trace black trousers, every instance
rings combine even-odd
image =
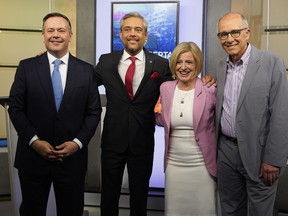
[[[118,216],[119,211],[118,208],[122,182],[125,165],[127,165],[129,185],[130,199],[130,216],[146,216],[147,202],[148,193],[149,187],[149,181],[152,171],[153,157],[153,153],[138,155],[132,154],[129,150],[124,153],[119,153],[108,151],[102,150],[102,154],[101,161],[102,165],[101,169],[102,177],[101,208],[101,216]]]
[[[85,172],[82,171],[79,175],[75,173],[71,175],[64,174],[60,166],[54,165],[56,166],[51,166],[50,172],[39,174],[31,174],[20,170],[18,171],[22,195],[22,202],[19,210],[21,216],[45,216],[50,189],[53,182],[57,212],[57,216],[82,216],[83,212],[84,204],[84,190]]]

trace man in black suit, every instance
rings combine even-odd
[[[164,81],[172,78],[169,66],[168,60],[160,57],[147,51],[143,48],[148,36],[147,27],[147,23],[143,17],[137,13],[128,13],[120,21],[121,29],[120,36],[125,50],[102,55],[95,69],[98,84],[103,84],[106,90],[107,102],[102,137],[102,142],[101,146],[102,152],[101,158],[102,168],[102,176],[101,211],[101,216],[114,216],[118,215],[118,206],[124,169],[126,164],[128,172],[130,196],[130,215],[139,216],[146,215],[147,199],[150,178],[152,170],[154,143],[154,135],[155,125],[154,108],[159,96],[159,90],[160,84]],[[125,86],[125,77],[127,69],[131,62],[129,56],[136,56],[136,68],[132,84],[133,88],[133,95],[129,95]]]
[[[22,202],[20,208],[20,215],[27,216],[41,216],[46,214],[47,201],[52,182],[55,193],[58,216],[82,216],[84,204],[84,181],[87,168],[87,148],[90,140],[94,134],[101,115],[101,104],[97,84],[93,70],[93,66],[71,55],[67,49],[72,36],[71,23],[67,17],[59,13],[50,13],[43,18],[43,37],[47,52],[42,55],[20,61],[10,93],[9,102],[9,114],[12,122],[18,134],[18,141],[15,159],[15,166],[18,170],[22,194]],[[56,62],[58,58],[60,64],[59,68],[60,92],[60,107],[58,107],[53,94],[56,90],[51,78],[56,70]]]

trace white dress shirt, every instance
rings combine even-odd
[[[139,86],[144,75],[145,69],[145,54],[143,50],[140,50],[142,51],[135,56],[136,58],[135,64],[136,64],[135,72],[133,78],[132,86],[133,90],[133,96],[136,93]],[[130,55],[124,50],[123,54],[120,60],[118,67],[119,74],[124,84],[125,84],[125,79],[126,73],[128,68],[131,63],[131,60],[129,59]]]

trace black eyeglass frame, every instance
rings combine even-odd
[[[218,38],[220,38],[222,40],[226,40],[228,38],[229,34],[234,38],[238,38],[243,30],[245,30],[249,27],[244,27],[246,28],[239,29],[235,29],[229,32],[220,32],[217,34]]]

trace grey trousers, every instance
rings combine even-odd
[[[247,215],[252,216],[273,216],[274,205],[278,182],[277,180],[272,186],[265,185],[259,177],[259,181],[252,180],[248,175],[243,165],[239,152],[238,145],[233,142],[222,135],[218,144],[218,157],[217,161],[218,175],[218,185],[222,215],[223,216],[243,216]]]

